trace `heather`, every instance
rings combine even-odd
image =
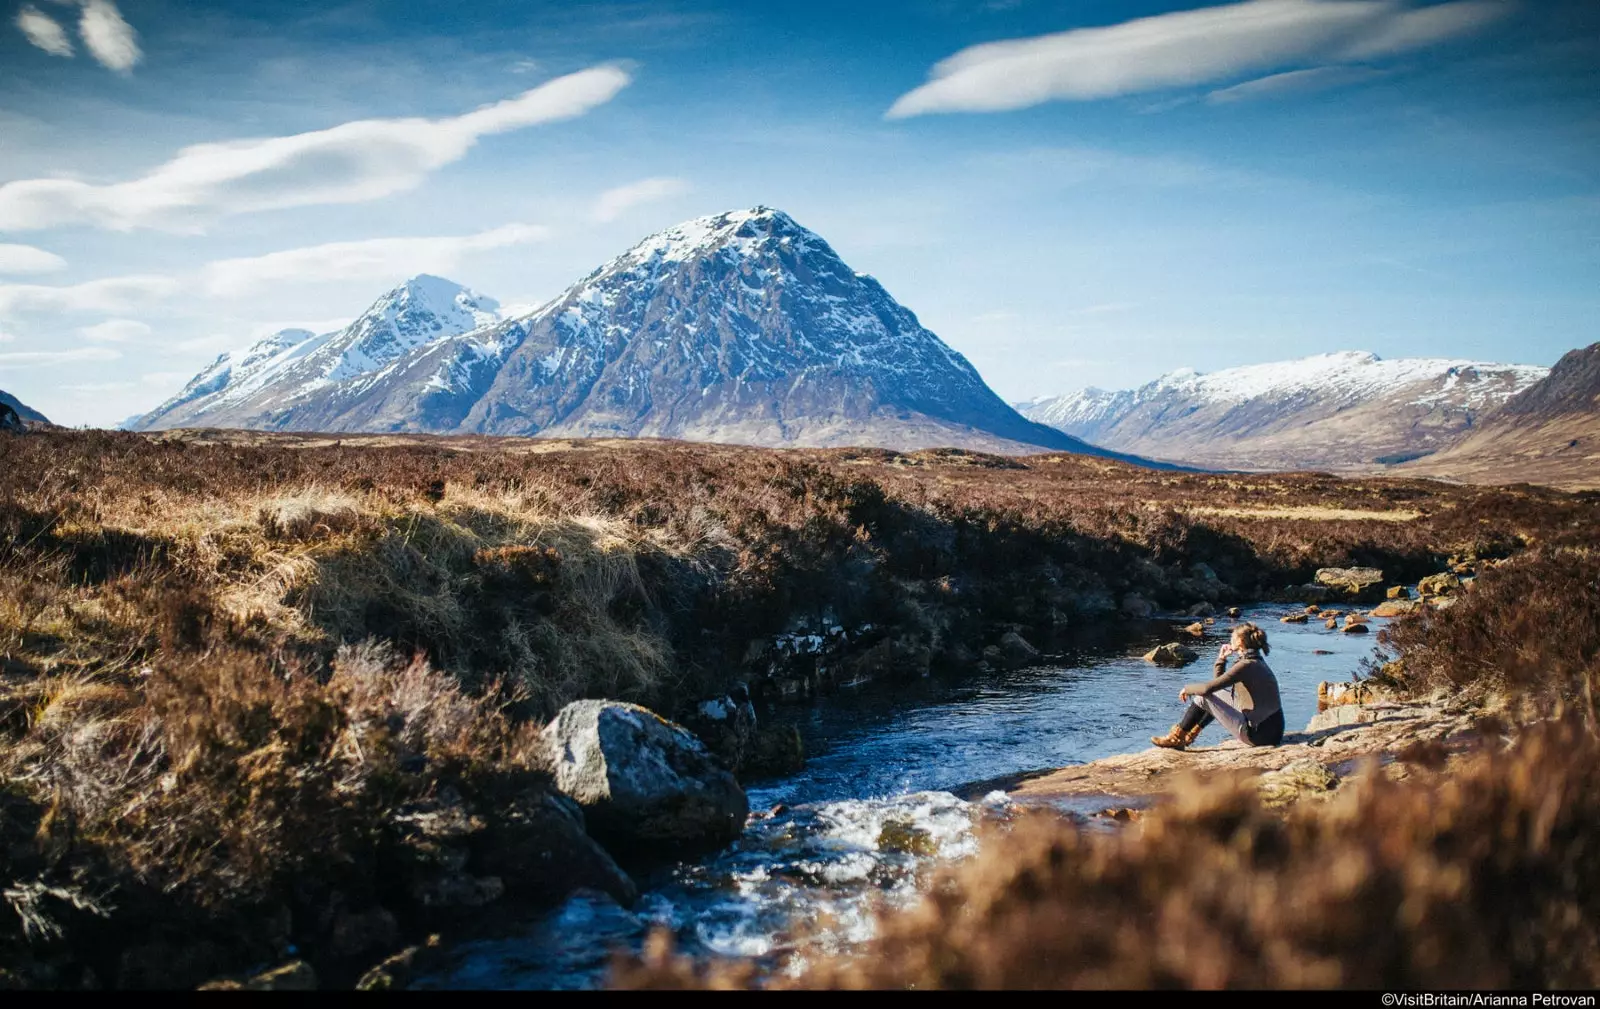
[[[554,800],[533,732],[567,701],[587,696],[634,700],[675,716],[741,682],[773,702],[781,679],[829,689],[821,670],[783,668],[769,645],[777,634],[850,628],[843,669],[883,680],[972,667],[987,646],[1020,629],[1037,642],[1078,625],[1140,612],[1272,597],[1328,565],[1373,564],[1399,579],[1429,574],[1454,557],[1491,570],[1428,634],[1455,627],[1531,551],[1575,558],[1594,537],[1594,500],[1535,488],[1464,488],[1414,481],[1170,473],[1077,456],[996,457],[958,451],[768,450],[658,442],[544,442],[532,440],[37,432],[0,441],[0,700],[1,968],[12,983],[37,986],[189,984],[283,959],[296,948],[328,979],[350,979],[398,943],[459,922],[504,899],[547,902],[576,882],[612,880]],[[1434,677],[1424,652],[1395,631],[1409,675]],[[569,859],[553,874],[526,856],[555,846]]]

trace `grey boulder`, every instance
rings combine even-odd
[[[557,788],[581,805],[591,834],[614,851],[645,855],[717,848],[739,837],[748,814],[747,796],[729,771],[693,733],[641,706],[608,700],[583,700],[567,705],[543,731]]]

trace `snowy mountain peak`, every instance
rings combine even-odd
[[[748,256],[773,243],[787,242],[798,251],[825,244],[816,234],[801,226],[783,211],[763,206],[748,209],[727,211],[690,220],[649,236],[596,272],[601,275],[621,268],[651,263],[655,264],[680,262],[730,249],[740,256]]]

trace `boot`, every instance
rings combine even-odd
[[[1181,725],[1174,725],[1165,736],[1151,736],[1151,742],[1157,747],[1182,750],[1198,735],[1198,730],[1185,730]]]
[[[1183,747],[1192,746],[1196,741],[1204,728],[1204,725],[1196,725],[1186,731],[1183,737]]]

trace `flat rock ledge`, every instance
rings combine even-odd
[[[1392,764],[1397,755],[1427,751],[1446,760],[1477,747],[1476,712],[1442,697],[1411,701],[1387,700],[1338,706],[1318,713],[1303,731],[1287,733],[1279,747],[1249,747],[1235,740],[1178,751],[1157,748],[1104,758],[1086,764],[1024,773],[967,786],[959,794],[977,796],[1001,789],[1017,802],[1046,804],[1085,814],[1114,807],[1146,807],[1193,775],[1252,777],[1293,767],[1295,774],[1314,763],[1329,771],[1333,782],[1360,770],[1365,761],[1376,760],[1380,766]]]

